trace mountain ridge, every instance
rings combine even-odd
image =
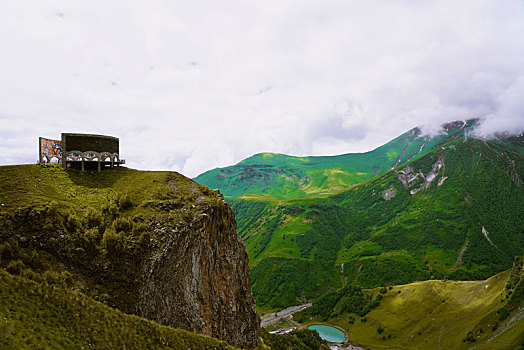
[[[236,214],[239,233],[245,241],[250,259],[253,289],[258,309],[269,310],[288,307],[322,295],[333,287],[349,283],[358,283],[367,289],[388,283],[396,284],[428,279],[432,277],[466,280],[487,278],[510,267],[514,256],[522,254],[524,247],[521,231],[524,227],[522,206],[518,204],[524,202],[521,179],[524,173],[524,138],[519,136],[486,140],[460,136],[401,166],[351,187],[329,194],[319,194],[298,198],[279,198],[268,194],[233,196],[226,197]]]
[[[430,151],[437,145],[447,142],[470,133],[478,123],[477,119],[444,124],[440,133],[432,137],[423,134],[419,127],[414,128],[381,146],[373,150],[362,153],[349,153],[333,156],[311,156],[299,157],[276,153],[259,153],[247,158],[232,166],[213,169],[197,176],[195,180],[200,183],[204,183],[212,188],[218,188],[226,196],[239,196],[249,194],[267,194],[280,198],[290,198],[307,196],[338,191],[379,175],[396,167],[405,164]]]

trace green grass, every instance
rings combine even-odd
[[[288,244],[288,241],[295,240],[297,236],[303,234],[309,227],[305,224],[304,224],[300,218],[287,217],[285,221],[275,230],[269,243],[266,247],[267,252],[266,257],[279,257],[298,258],[300,255],[300,251],[297,246]],[[251,266],[256,266],[260,259],[255,258]]]
[[[426,281],[394,286],[385,293],[379,305],[363,317],[354,313],[337,314],[327,320],[320,318],[310,318],[304,324],[312,324],[321,321],[341,327],[348,334],[350,343],[373,349],[417,349],[421,348],[436,349],[466,349],[482,344],[496,334],[509,319],[500,322],[497,311],[507,303],[505,288],[511,274],[511,270],[496,275],[485,281]],[[483,348],[510,348],[521,341],[524,334],[524,323],[520,321],[485,344]],[[471,330],[475,340],[473,343],[463,341]],[[376,297],[379,293],[378,288],[365,291]],[[376,332],[379,327],[383,329],[382,333]],[[520,306],[523,300],[519,299]]]
[[[294,315],[295,320],[305,325],[321,322],[336,325],[347,333],[351,343],[374,349],[448,348],[458,349],[479,348],[515,348],[522,344],[524,333],[523,312],[524,302],[524,257],[516,257],[512,268],[483,281],[459,281],[435,280],[364,290],[355,286],[348,285],[338,290],[327,293],[315,301],[312,306]]]
[[[80,293],[65,289],[58,285],[34,282],[21,277],[11,275],[0,268],[0,348],[7,349],[85,349],[89,348],[110,349],[234,349],[226,343],[213,338],[181,330],[159,325],[153,322],[115,310]]]
[[[500,295],[505,284],[506,276],[500,275],[485,282],[481,282],[427,281],[398,286],[387,292],[380,306],[366,315],[367,322],[356,322],[347,328],[349,336],[352,342],[374,348],[389,348],[393,347],[406,348],[438,348],[440,333],[442,329],[441,348],[455,348],[459,346],[469,330],[473,328],[480,320],[500,307]],[[383,326],[385,335],[391,334],[392,338],[386,341],[382,340],[382,335],[376,334],[378,325]]]
[[[484,350],[515,349],[524,349],[524,319],[521,319],[513,326],[484,345],[480,346],[479,349]]]
[[[51,201],[55,201],[59,204],[81,210],[88,207],[100,207],[111,200],[117,201],[122,194],[127,194],[132,202],[142,206],[131,206],[131,211],[136,210],[142,212],[149,207],[147,201],[160,200],[169,200],[191,201],[194,194],[203,191],[203,187],[199,186],[178,173],[160,171],[156,172],[139,171],[121,167],[114,170],[101,172],[91,171],[82,172],[73,170],[66,171],[58,165],[18,165],[14,166],[0,166],[0,211],[9,212],[21,207],[47,205]]]

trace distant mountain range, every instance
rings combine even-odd
[[[338,191],[384,173],[420,157],[439,145],[469,134],[478,121],[474,119],[467,121],[458,121],[443,125],[440,134],[433,136],[423,135],[420,128],[414,128],[382,146],[372,151],[364,153],[352,153],[333,156],[320,156],[298,157],[273,153],[265,153],[257,154],[244,160],[233,166],[211,170],[204,173],[195,178],[197,182],[205,184],[212,188],[218,188],[225,196],[241,196],[247,194],[265,194],[280,198],[294,198]]]
[[[345,285],[352,284],[367,288],[433,279],[476,280],[487,278],[511,267],[514,257],[524,253],[524,192],[521,184],[524,171],[524,139],[521,135],[483,140],[470,137],[476,121],[446,123],[441,134],[433,138],[422,136],[419,129],[415,128],[371,152],[327,157],[295,157],[277,154],[258,154],[234,166],[210,171],[198,176],[195,180],[224,192],[236,215],[239,235],[244,239],[250,260],[253,292],[259,310],[274,310],[303,302]]]

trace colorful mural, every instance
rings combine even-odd
[[[68,153],[67,154],[67,161],[81,161],[82,159],[82,153],[80,152],[70,152]]]
[[[47,158],[47,162],[51,160],[51,158],[55,157],[61,160],[62,156],[62,142],[58,140],[54,140],[42,138],[40,138],[41,159]]]

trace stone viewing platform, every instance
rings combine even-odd
[[[55,162],[60,164],[66,169],[93,170],[100,170],[106,168],[112,168],[121,164],[125,164],[125,160],[120,158],[119,151],[119,140],[117,137],[101,135],[70,133],[61,133],[61,140],[55,140],[39,137],[39,163],[48,163]]]

